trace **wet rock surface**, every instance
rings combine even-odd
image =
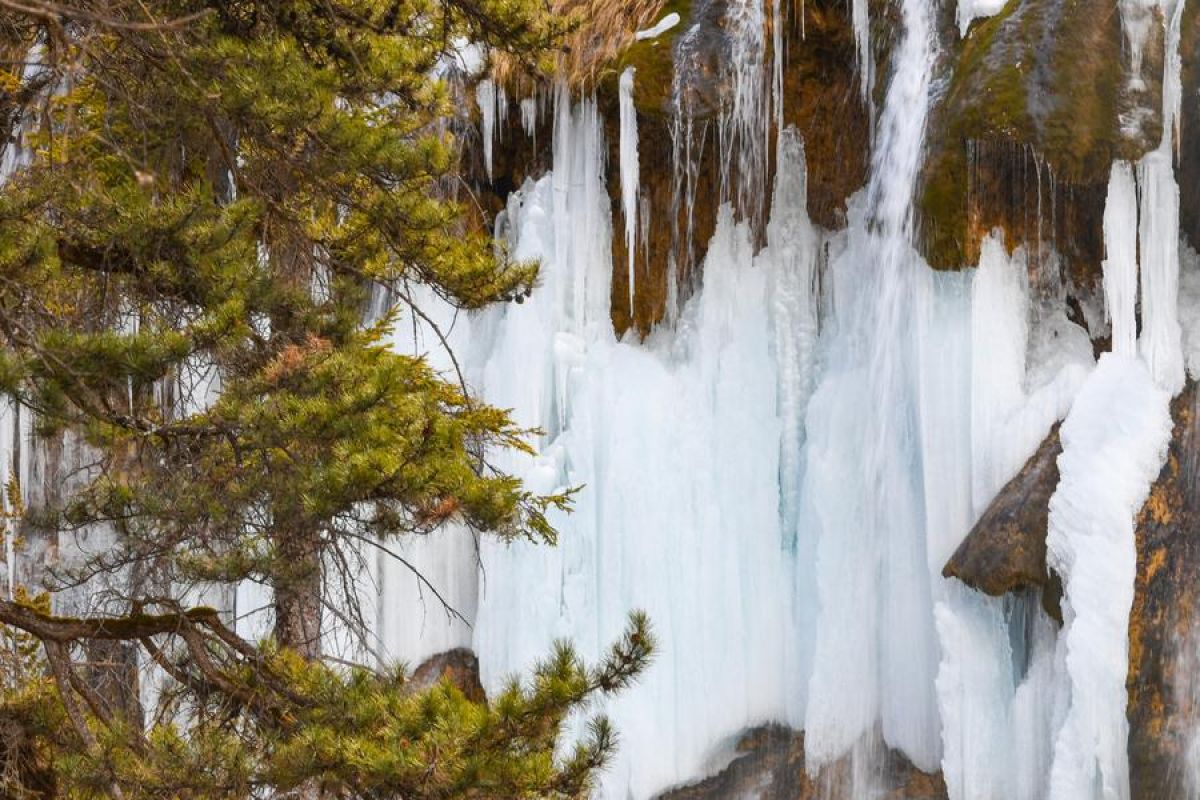
[[[755,798],[759,800],[815,800],[820,797],[829,800],[849,799],[853,796],[849,780],[850,765],[848,761],[828,766],[816,779],[807,774],[804,761],[804,734],[779,725],[769,725],[750,730],[738,741],[738,754],[730,764],[717,775],[691,785],[674,789],[659,795],[659,800],[730,800],[734,798]],[[924,800],[943,800],[948,796],[942,776],[922,773],[895,751],[889,751],[882,760],[882,774],[877,775],[879,792],[873,796],[890,800],[905,798],[920,798]]]
[[[1061,581],[1047,569],[1046,546],[1049,501],[1057,487],[1059,479],[1057,460],[1063,450],[1057,424],[1019,472],[998,494],[944,567],[943,576],[957,578],[978,591],[996,597],[1035,588],[1042,589],[1043,606],[1049,615],[1061,622]]]
[[[1133,607],[1130,616],[1130,664],[1128,678],[1129,753],[1132,797],[1138,800],[1172,800],[1195,796],[1188,779],[1189,748],[1194,747],[1200,714],[1200,638],[1197,634],[1197,603],[1200,598],[1200,394],[1195,383],[1191,382],[1171,406],[1175,425],[1168,458],[1137,521],[1138,566]]]

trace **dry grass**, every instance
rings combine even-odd
[[[633,36],[637,31],[650,27],[658,21],[667,0],[550,0],[553,14],[575,19],[576,27],[568,37],[563,53],[558,57],[555,67],[556,74],[565,77],[572,87],[583,87],[594,83],[603,67],[611,63],[616,55],[633,41]],[[516,88],[526,85],[530,78],[514,61],[498,53],[493,57],[493,75],[497,82]]]

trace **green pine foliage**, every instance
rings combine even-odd
[[[546,68],[573,20],[550,14],[535,0],[25,0],[0,7],[0,133],[20,127],[28,158],[0,189],[0,390],[33,413],[40,437],[74,436],[95,456],[81,486],[53,504],[27,510],[10,501],[25,530],[53,536],[102,524],[115,532],[117,545],[68,578],[130,575],[125,616],[103,621],[54,617],[28,597],[1,603],[0,634],[16,648],[0,702],[0,795],[45,798],[244,798],[295,792],[304,797],[419,798],[584,796],[616,740],[605,722],[596,720],[573,751],[562,744],[565,727],[594,697],[623,689],[647,665],[653,638],[640,614],[604,661],[590,669],[564,644],[530,676],[487,703],[445,682],[418,692],[404,676],[327,664],[297,630],[319,628],[322,594],[356,579],[350,556],[356,549],[463,523],[479,534],[554,543],[550,512],[569,510],[573,490],[538,496],[487,463],[489,452],[528,449],[530,432],[472,395],[460,380],[386,346],[390,330],[424,316],[412,299],[417,286],[466,311],[521,298],[537,283],[537,265],[510,261],[489,239],[454,177],[461,147],[447,65],[466,41],[537,70]],[[155,664],[167,680],[145,724],[114,712],[89,684],[81,657],[92,640],[138,647],[140,664]],[[258,580],[275,590],[278,641],[260,646],[242,641],[207,609],[187,609],[181,590],[202,581]],[[371,293],[386,290],[395,307],[379,321],[365,323]]]
[[[587,796],[599,768],[617,745],[614,733],[603,716],[591,720],[575,745],[563,753],[560,740],[573,712],[594,696],[625,688],[648,659],[652,645],[643,616],[635,615],[627,632],[598,666],[588,669],[564,643],[523,682],[515,681],[489,704],[470,699],[447,679],[430,689],[414,690],[403,668],[387,673],[334,669],[269,645],[258,651],[256,663],[229,670],[224,677],[240,690],[253,693],[253,701],[216,691],[191,696],[187,723],[164,721],[143,734],[123,724],[97,727],[97,742],[91,748],[72,730],[52,683],[42,678],[0,695],[0,732],[7,723],[21,725],[24,760],[6,760],[0,750],[0,767],[12,767],[12,776],[0,771],[0,788],[13,797],[51,797],[81,800],[119,795],[129,800],[169,798],[239,800],[314,786],[319,796],[333,798],[570,798]],[[55,791],[40,793],[31,775]]]

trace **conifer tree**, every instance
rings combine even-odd
[[[418,285],[463,310],[518,298],[533,289],[537,265],[510,262],[475,228],[452,191],[457,149],[448,67],[465,43],[539,69],[570,23],[522,0],[0,0],[0,131],[24,144],[0,192],[0,390],[35,419],[39,437],[69,437],[95,455],[81,482],[57,501],[23,511],[23,529],[57,537],[100,527],[112,533],[114,544],[62,579],[84,583],[106,576],[111,595],[100,615],[63,617],[27,597],[0,603],[0,620],[20,657],[1,659],[0,776],[7,797],[240,798],[295,792],[308,797],[562,797],[583,795],[614,743],[602,719],[565,757],[559,740],[568,716],[595,695],[625,687],[645,665],[653,644],[640,614],[601,664],[588,669],[566,645],[489,704],[446,684],[418,692],[401,671],[348,668],[323,661],[320,636],[333,585],[353,585],[356,548],[434,533],[450,521],[502,539],[554,543],[548,511],[568,508],[572,493],[538,496],[488,464],[488,452],[528,449],[527,434],[508,415],[473,398],[461,381],[385,344],[391,326],[424,315],[412,298]],[[131,647],[164,678],[158,706],[147,719],[96,689],[80,662],[93,646]],[[263,645],[242,640],[216,610],[190,605],[191,587],[247,580],[271,587],[275,638]],[[365,322],[372,291],[395,301],[383,318]]]

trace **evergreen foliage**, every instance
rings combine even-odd
[[[488,452],[528,449],[527,434],[506,413],[475,400],[460,380],[385,345],[392,327],[424,316],[413,298],[418,286],[465,310],[519,298],[533,288],[538,269],[499,254],[457,195],[453,63],[465,41],[536,70],[547,64],[572,21],[524,0],[0,0],[0,55],[13,59],[0,77],[0,132],[21,133],[23,160],[0,190],[0,390],[35,415],[39,436],[73,438],[96,455],[79,488],[24,514],[24,531],[52,537],[99,526],[113,532],[117,545],[60,580],[83,585],[105,575],[119,590],[102,618],[60,618],[27,598],[0,604],[5,637],[44,645],[10,664],[0,708],[0,731],[22,731],[0,743],[0,779],[7,797],[234,798],[293,791],[307,797],[562,797],[583,795],[614,742],[602,720],[572,755],[556,755],[566,719],[592,696],[621,689],[644,667],[653,645],[644,618],[634,615],[626,637],[599,666],[589,669],[566,647],[490,704],[470,699],[448,683],[416,692],[404,676],[322,663],[320,640],[322,609],[338,587],[355,624],[354,555],[362,546],[433,532],[450,522],[510,540],[555,541],[547,512],[570,508],[571,492],[538,496],[487,463]],[[96,641],[134,648],[170,678],[146,727],[90,686],[79,660]],[[261,647],[242,640],[208,609],[187,607],[187,589],[207,582],[258,581],[274,590],[275,642]],[[391,298],[393,310],[366,324],[372,292]]]

